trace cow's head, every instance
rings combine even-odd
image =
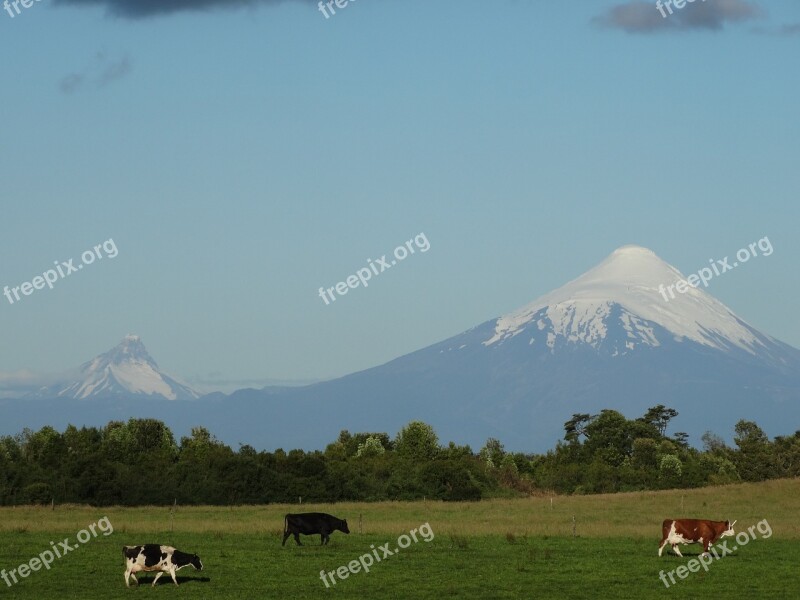
[[[348,527],[347,520],[341,520],[340,523],[340,530],[344,533],[349,535],[350,531]]]
[[[190,563],[195,569],[200,571],[203,570],[203,565],[198,555],[194,554],[191,558],[191,562]]]
[[[732,523],[726,520],[725,523],[725,531],[722,532],[719,537],[731,537],[735,535],[733,527],[736,522],[736,520]]]

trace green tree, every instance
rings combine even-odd
[[[492,468],[499,467],[503,461],[506,455],[503,444],[498,440],[494,438],[488,438],[486,443],[480,450],[479,455],[486,465]]]
[[[584,447],[590,458],[598,458],[607,464],[614,467],[620,466],[625,458],[631,456],[633,440],[630,422],[618,411],[605,409],[586,427],[587,438]]]
[[[633,443],[632,465],[636,468],[654,471],[658,466],[658,448],[655,440],[648,438],[636,438]]]
[[[402,457],[414,460],[421,461],[431,460],[437,457],[441,449],[439,445],[438,437],[431,426],[421,421],[413,421],[409,423],[398,432],[395,443],[396,452]]]
[[[773,476],[772,446],[763,430],[753,421],[741,420],[736,423],[734,440],[738,448],[734,461],[738,472],[744,481],[762,481]]]
[[[580,442],[580,435],[588,439],[589,433],[587,432],[587,428],[597,417],[597,415],[591,415],[587,413],[574,413],[571,419],[565,422],[564,426],[565,432],[564,439],[569,442]]]
[[[703,442],[703,448],[704,452],[718,454],[724,454],[729,448],[720,436],[710,431],[706,431],[701,437],[701,441]]]
[[[678,415],[678,413],[675,409],[668,408],[661,404],[656,405],[656,406],[649,408],[641,420],[656,427],[661,436],[665,436],[667,427],[670,421]]]
[[[659,468],[659,477],[662,483],[666,487],[674,487],[680,482],[683,470],[683,466],[680,460],[676,455],[670,454],[663,456],[660,461]]]
[[[357,457],[364,457],[379,456],[384,454],[386,450],[381,441],[377,436],[369,435],[363,442],[359,444],[356,454]]]

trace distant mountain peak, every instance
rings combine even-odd
[[[130,334],[125,336],[118,345],[81,366],[78,379],[60,387],[56,392],[56,396],[83,399],[93,397],[144,396],[169,400],[197,398],[199,394],[193,390],[189,386],[162,372],[155,361],[149,354],[139,336]]]
[[[614,258],[617,259],[654,259],[663,262],[651,249],[635,244],[630,244],[621,246],[613,251],[609,256],[608,259]]]
[[[726,306],[699,287],[671,296],[664,290],[684,278],[681,272],[648,249],[637,245],[627,245],[616,249],[600,263],[575,279],[519,309],[497,319],[494,335],[483,343],[488,346],[519,334],[533,323],[532,332],[540,331],[539,339],[545,339],[551,350],[560,339],[569,343],[583,342],[596,347],[606,339],[610,327],[622,326],[625,350],[631,350],[638,345],[657,346],[664,342],[653,330],[656,324],[678,341],[686,339],[720,350],[740,349],[752,355],[760,352],[769,338],[758,332],[738,317]]]
[[[148,364],[157,370],[158,366],[154,359],[150,356],[140,337],[137,335],[127,334],[119,344],[107,352],[98,356],[93,360],[107,362],[113,364],[121,364],[127,361],[140,361]]]

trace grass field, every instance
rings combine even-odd
[[[75,546],[77,533],[106,516],[115,529],[111,534],[85,535],[86,542],[53,563],[49,570],[39,570],[9,587],[0,579],[0,598],[58,598],[97,599],[168,597],[222,599],[284,599],[321,597],[409,599],[422,598],[706,598],[712,595],[749,595],[800,598],[800,481],[784,480],[686,491],[652,492],[598,496],[544,497],[451,504],[430,502],[212,508],[208,507],[160,507],[96,509],[78,506],[0,508],[0,569],[12,570],[67,538]],[[656,556],[662,519],[682,516],[737,521],[737,533],[766,519],[773,533],[768,539],[757,530],[746,546],[682,580],[678,579],[667,589],[658,574],[678,568],[701,551],[697,545],[682,547],[683,559],[672,555]],[[201,573],[188,567],[179,572],[179,589],[164,575],[156,587],[124,588],[121,546],[152,542],[168,544],[200,555],[206,568]],[[280,547],[284,513],[320,510],[349,520],[350,536],[335,531],[328,546],[319,547],[319,536],[303,537],[304,548],[296,547],[292,539]],[[319,571],[333,571],[388,543],[390,551],[398,548],[398,537],[428,522],[434,537],[426,543],[418,533],[419,541],[372,565],[369,573],[358,572],[326,589]],[[152,581],[152,575],[139,575],[143,585]]]

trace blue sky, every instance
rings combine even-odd
[[[367,368],[436,342],[520,306],[575,277],[625,243],[645,245],[687,274],[768,235],[775,252],[714,280],[707,290],[760,330],[800,348],[797,275],[800,172],[800,2],[729,0],[689,4],[664,20],[648,2],[498,0],[491,2],[357,0],[326,21],[313,2],[261,0],[242,6],[223,0],[163,0],[161,8],[203,6],[165,14],[127,12],[129,0],[41,0],[12,18],[0,10],[2,105],[0,180],[2,195],[0,286],[15,286],[111,238],[119,252],[12,304],[0,295],[0,381],[71,368],[118,343],[128,333],[139,334],[162,368],[202,388],[329,377]],[[328,306],[316,295],[423,231],[431,246]]]

